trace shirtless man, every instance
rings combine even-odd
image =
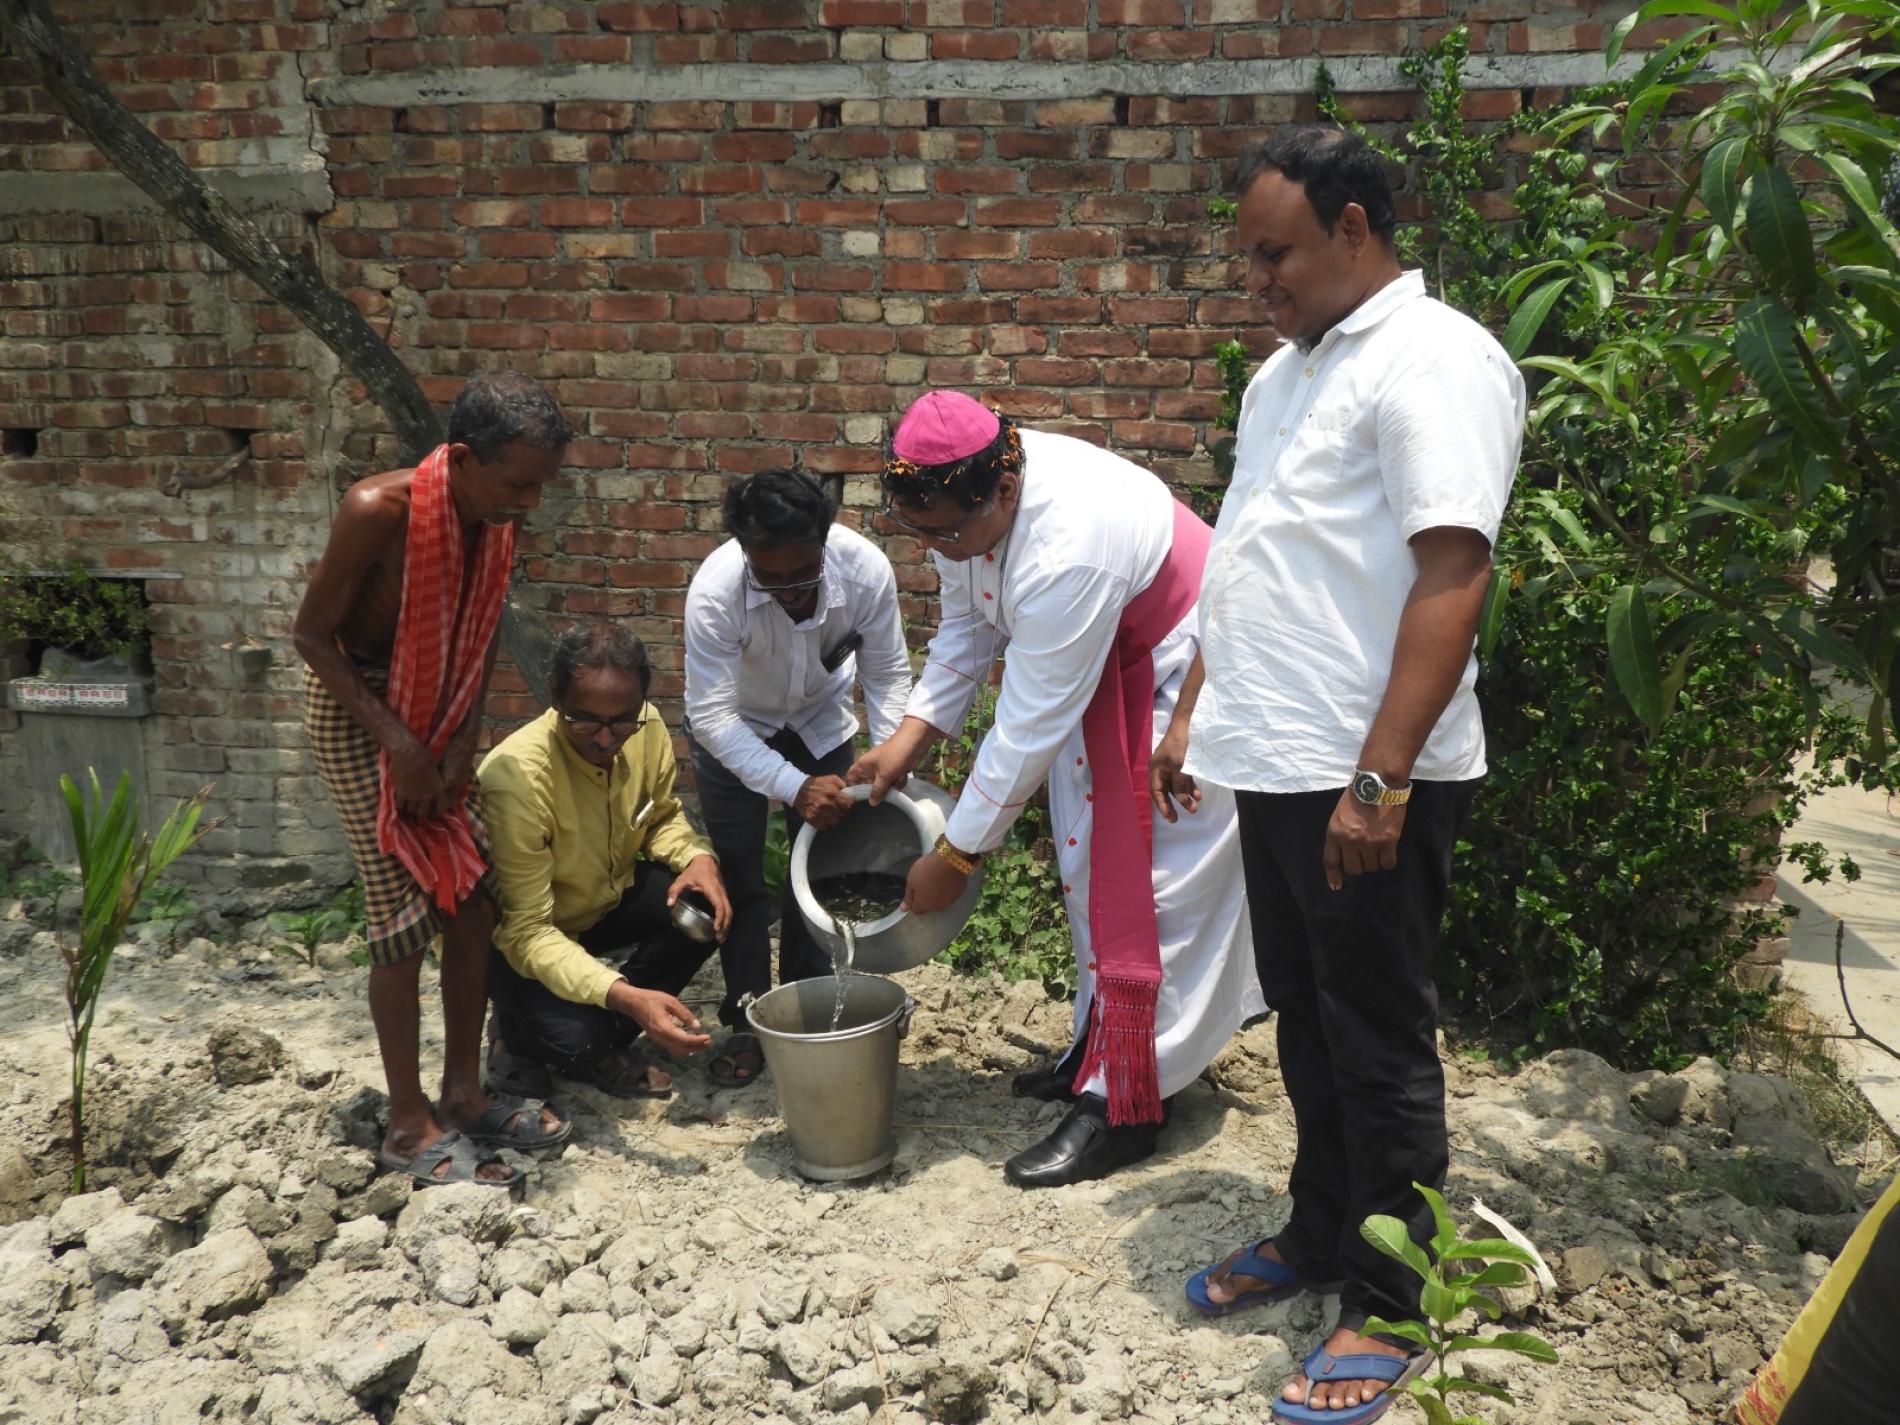
[[[555,402],[540,385],[521,375],[475,377],[460,392],[448,416],[448,441],[415,467],[364,478],[345,495],[294,622],[293,642],[306,663],[306,726],[320,774],[333,798],[365,886],[371,965],[368,996],[387,1081],[391,1112],[381,1162],[425,1182],[474,1181],[513,1187],[523,1175],[494,1157],[491,1144],[536,1150],[565,1140],[571,1125],[534,1101],[488,1096],[480,1083],[479,1060],[489,946],[497,914],[473,770],[514,531],[539,503],[544,485],[557,474],[570,432]],[[420,1088],[418,987],[422,953],[440,935],[445,1050],[440,1099],[432,1106]],[[378,835],[379,807],[388,831],[460,842],[471,887],[446,912],[387,834]],[[436,752],[397,709],[405,700],[389,687],[406,592],[419,602],[410,626],[420,667],[409,680],[441,679],[439,698],[429,688],[422,705],[439,708]],[[462,569],[459,587],[423,581],[405,591],[405,565],[420,546],[445,569]],[[469,695],[466,713],[441,745],[442,712]],[[385,753],[394,808],[382,808]],[[486,629],[486,646],[468,643]]]

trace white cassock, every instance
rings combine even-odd
[[[960,729],[998,650],[1009,648],[993,722],[945,831],[950,844],[967,851],[993,850],[1045,777],[1050,787],[1051,823],[1078,968],[1075,1037],[1085,1033],[1093,994],[1089,901],[1092,776],[1083,742],[1082,718],[1101,678],[1123,611],[1153,580],[1173,544],[1174,500],[1162,481],[1137,465],[1075,438],[1024,430],[1025,471],[1020,505],[1007,540],[988,555],[960,563],[936,555],[942,619],[906,711],[949,735]],[[1199,811],[1170,823],[1155,817],[1153,872],[1162,975],[1156,1011],[1156,1046],[1160,1093],[1170,1097],[1195,1080],[1243,1022],[1265,1010],[1254,967],[1233,793],[1205,785]],[[1154,649],[1153,746],[1168,729],[1181,685],[1197,651],[1198,612],[1192,608]],[[1085,1088],[1103,1093],[1099,1070]]]

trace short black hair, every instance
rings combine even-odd
[[[463,386],[449,410],[446,436],[450,443],[466,445],[484,464],[494,459],[507,444],[518,441],[538,450],[560,450],[570,443],[572,432],[552,395],[540,383],[520,373],[508,372],[473,377]]]
[[[980,450],[959,460],[937,465],[921,465],[893,456],[887,460],[880,479],[886,492],[901,503],[920,507],[941,496],[953,500],[967,512],[991,496],[1005,473],[1021,473],[1024,459],[1019,428],[1014,420],[998,412],[999,429],[992,441]]]
[[[838,506],[818,482],[802,472],[774,467],[731,483],[722,499],[725,528],[743,545],[825,543]]]
[[[1335,124],[1315,123],[1281,128],[1243,155],[1236,171],[1235,194],[1242,198],[1264,172],[1277,171],[1290,181],[1300,184],[1321,225],[1331,234],[1347,204],[1356,203],[1364,210],[1370,230],[1387,244],[1393,243],[1397,220],[1392,188],[1381,157],[1363,138]]]
[[[577,673],[584,669],[609,667],[630,673],[638,678],[643,700],[651,687],[651,668],[647,650],[639,638],[621,625],[605,621],[593,621],[573,625],[557,638],[550,662],[548,682],[552,699],[557,704],[563,699]]]

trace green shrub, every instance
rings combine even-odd
[[[131,581],[101,579],[76,566],[63,574],[38,576],[12,573],[0,577],[0,645],[17,639],[62,649],[84,659],[139,653],[148,647],[149,618],[139,589]]]

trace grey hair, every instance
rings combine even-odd
[[[551,696],[557,704],[563,699],[577,673],[584,669],[613,668],[637,676],[644,697],[651,684],[651,669],[647,650],[639,638],[620,625],[603,621],[576,624],[562,633],[557,640],[550,660],[549,685]]]
[[[540,383],[520,373],[506,372],[473,377],[464,385],[450,408],[447,423],[447,441],[468,446],[483,463],[493,460],[508,443],[519,442],[539,450],[561,450],[571,441],[572,431],[551,394]]]

